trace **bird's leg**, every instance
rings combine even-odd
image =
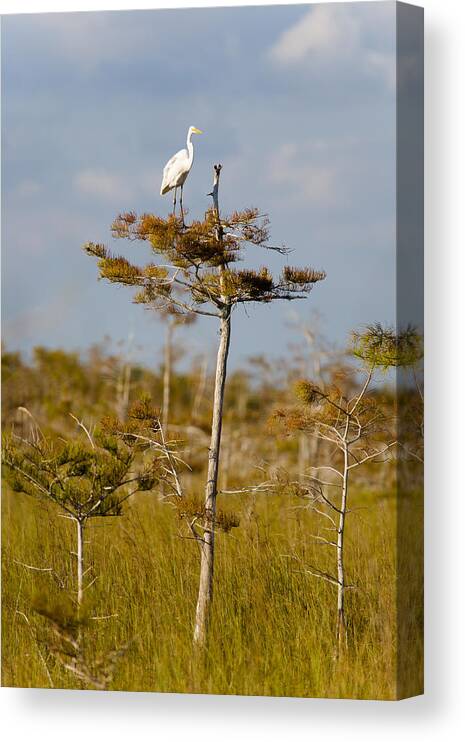
[[[184,219],[183,202],[183,185],[181,185],[180,192],[180,203],[181,215],[182,219],[183,227],[185,227]]]
[[[177,187],[174,188],[173,205],[173,214],[175,214],[176,210],[176,199]]]

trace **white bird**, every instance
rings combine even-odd
[[[182,217],[183,215],[183,186],[192,167],[194,156],[194,150],[191,138],[193,134],[202,134],[202,131],[192,125],[188,130],[187,141],[187,148],[179,151],[168,161],[163,170],[163,177],[160,192],[161,196],[174,189],[173,210],[175,213],[177,188],[180,187],[181,191],[180,202]]]

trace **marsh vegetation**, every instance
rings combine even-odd
[[[3,354],[3,458],[5,481],[3,496],[3,684],[21,686],[390,699],[420,691],[422,682],[421,512],[422,508],[422,397],[416,368],[421,360],[421,339],[411,327],[399,332],[376,325],[359,328],[343,348],[334,348],[315,333],[315,321],[289,329],[289,351],[283,359],[253,358],[241,367],[228,369],[230,342],[241,343],[234,333],[234,310],[241,305],[303,299],[326,275],[312,267],[284,267],[277,278],[267,269],[237,269],[233,264],[251,248],[287,255],[287,248],[269,245],[269,222],[256,208],[222,215],[217,201],[221,167],[215,166],[213,204],[201,222],[129,212],[118,216],[111,228],[115,238],[148,243],[155,261],[141,266],[99,244],[86,243],[85,252],[96,259],[101,279],[135,289],[134,301],[155,312],[167,328],[165,349],[154,368],[142,367],[104,344],[81,356],[61,349],[36,348],[30,361],[6,350]],[[198,315],[214,320],[219,331],[216,358],[190,358],[187,341]],[[399,507],[403,523],[415,524],[399,559]],[[184,363],[176,365],[176,333],[184,324]],[[400,637],[412,657],[399,680]],[[399,611],[399,589],[409,592],[408,613]],[[405,382],[400,388],[393,383],[400,368]]]

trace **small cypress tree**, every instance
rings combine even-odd
[[[92,432],[72,414],[83,435],[78,438],[54,434],[44,435],[34,419],[27,439],[11,432],[4,435],[2,450],[2,462],[6,480],[13,491],[54,503],[63,516],[76,523],[76,597],[52,604],[42,595],[33,606],[37,612],[48,620],[52,630],[47,642],[48,648],[66,669],[88,685],[100,689],[108,687],[116,661],[124,647],[92,660],[86,656],[81,630],[88,623],[83,606],[84,592],[94,581],[84,584],[88,570],[85,565],[85,532],[90,520],[122,515],[124,503],[138,492],[149,491],[177,476],[172,462],[175,455],[170,444],[165,442],[156,410],[152,406],[149,398],[144,398],[131,407],[126,421],[111,417],[103,419],[99,428]],[[144,458],[137,456],[143,450]]]
[[[133,437],[127,437],[124,442],[104,430],[109,421],[103,421],[104,427],[97,430],[92,434],[81,422],[74,418],[84,434],[79,439],[53,435],[44,436],[36,424],[32,429],[31,436],[27,439],[18,436],[13,432],[3,436],[2,459],[6,478],[12,490],[55,503],[65,516],[76,524],[76,593],[78,606],[82,605],[85,573],[84,536],[86,527],[91,519],[121,515],[123,503],[137,492],[151,490],[161,477],[159,454],[141,469],[135,462],[137,440]],[[142,419],[145,423],[150,412],[149,404],[147,399],[133,407],[129,414],[129,428],[140,431]]]
[[[409,367],[417,361],[420,351],[420,341],[417,333],[410,328],[399,333],[376,324],[359,333],[353,333],[351,353],[362,362],[359,371],[366,376],[358,388],[348,393],[335,384],[325,386],[306,380],[297,381],[294,392],[299,404],[289,408],[277,410],[272,418],[284,426],[288,433],[301,432],[320,441],[325,447],[327,462],[310,466],[301,482],[286,482],[286,488],[309,501],[310,507],[323,518],[325,531],[335,536],[315,535],[314,539],[333,550],[335,555],[334,571],[325,571],[314,565],[305,565],[305,571],[334,585],[337,591],[336,654],[340,654],[347,642],[345,601],[346,591],[354,587],[347,579],[345,564],[347,515],[351,512],[348,504],[353,471],[366,464],[386,462],[397,440],[388,438],[394,421],[386,413],[382,399],[371,391],[371,385],[377,370],[385,371],[390,368]]]
[[[201,551],[200,580],[194,632],[194,645],[203,646],[206,641],[213,590],[214,546],[218,473],[223,413],[223,403],[233,312],[239,305],[305,298],[315,283],[325,278],[324,271],[286,266],[277,280],[265,265],[257,270],[233,267],[242,258],[246,247],[271,249],[283,254],[289,253],[286,248],[269,246],[269,220],[254,207],[226,215],[220,213],[218,194],[221,165],[215,165],[212,192],[213,206],[207,211],[203,220],[194,220],[187,226],[183,219],[172,214],[166,219],[150,214],[137,215],[133,212],[121,214],[112,224],[113,237],[148,243],[157,261],[140,266],[119,255],[112,254],[103,244],[87,243],[84,247],[86,252],[97,259],[100,277],[112,283],[138,288],[133,301],[156,311],[175,310],[181,314],[196,314],[213,318],[218,322],[220,331],[213,396],[213,407],[207,478],[202,516],[196,519],[195,535]]]

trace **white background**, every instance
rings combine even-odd
[[[465,489],[461,468],[465,456],[464,363],[463,359],[465,274],[465,241],[463,213],[465,209],[464,156],[465,122],[465,3],[461,0],[425,0],[415,3],[425,6],[426,100],[426,179],[425,202],[426,238],[426,316],[427,478],[426,501],[426,692],[424,697],[396,703],[320,700],[221,697],[2,689],[0,693],[1,724],[4,740],[63,741],[118,740],[198,739],[279,741],[299,739],[360,741],[403,740],[427,742],[441,738],[450,742],[463,737],[465,698],[465,608],[463,571],[465,559],[464,537],[459,525],[465,523]],[[247,3],[195,1],[173,2],[107,0],[55,2],[0,0],[0,12],[167,7]]]

